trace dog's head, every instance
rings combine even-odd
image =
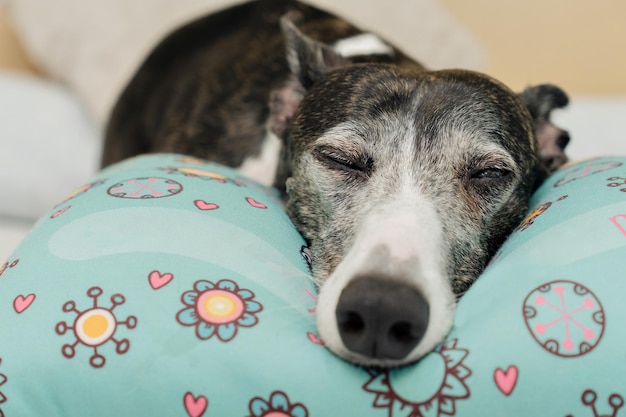
[[[326,345],[342,358],[365,365],[393,366],[414,361],[433,349],[450,330],[456,298],[471,285],[510,232],[518,225],[527,211],[529,196],[549,171],[565,161],[563,150],[567,135],[549,123],[550,110],[565,104],[568,98],[555,86],[539,86],[517,95],[498,82],[482,74],[466,71],[420,71],[382,64],[352,64],[331,48],[304,36],[287,16],[281,22],[287,41],[290,66],[297,79],[273,95],[274,129],[285,137],[287,208],[298,228],[311,245],[313,276],[321,285],[317,312],[319,332]]]

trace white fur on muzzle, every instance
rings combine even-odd
[[[337,355],[349,361],[369,366],[396,366],[414,361],[425,355],[444,339],[452,324],[455,305],[455,299],[446,273],[445,256],[447,250],[443,236],[442,223],[431,203],[412,189],[400,193],[388,203],[371,209],[362,222],[353,244],[342,261],[321,288],[318,301],[317,320],[319,333],[326,346]],[[337,322],[336,311],[341,294],[350,283],[364,276],[380,276],[416,290],[424,297],[428,304],[429,311],[427,328],[421,339],[408,355],[401,359],[375,358],[352,351],[343,342]]]

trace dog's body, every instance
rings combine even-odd
[[[250,2],[194,22],[169,36],[147,59],[121,97],[113,113],[107,133],[103,164],[145,152],[174,152],[190,154],[239,168],[243,172],[285,191],[288,210],[297,227],[311,245],[313,277],[321,284],[318,311],[319,332],[328,347],[343,358],[367,365],[391,366],[409,362],[423,356],[445,337],[451,325],[456,297],[468,288],[526,212],[529,196],[549,171],[563,163],[567,135],[548,121],[551,110],[566,105],[567,96],[555,86],[528,88],[520,97],[487,76],[467,71],[427,71],[378,37],[361,32],[341,19],[291,0]]]
[[[268,123],[282,123],[272,117],[271,110],[292,113],[296,108],[270,109],[270,94],[277,94],[275,105],[297,106],[303,92],[292,83],[279,18],[287,13],[297,11],[302,22],[300,28],[314,39],[330,44],[360,35],[361,31],[343,20],[315,8],[290,0],[266,0],[248,3],[202,18],[172,33],[151,53],[121,96],[110,118],[103,158],[104,166],[136,154],[155,152],[175,152],[193,155],[240,169],[267,184],[284,188],[284,173],[276,180],[277,145],[268,134]],[[385,62],[397,65],[421,67],[398,51],[378,40],[379,44],[374,46],[375,54],[361,54],[343,43],[344,54],[352,56],[352,61]],[[253,164],[264,157],[263,162],[258,170]]]

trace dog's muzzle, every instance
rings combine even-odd
[[[455,304],[450,282],[445,271],[447,248],[444,241],[442,224],[431,203],[412,195],[404,201],[400,198],[394,199],[394,203],[377,207],[363,220],[352,245],[320,290],[317,312],[318,330],[323,341],[330,350],[346,360],[368,366],[397,366],[417,360],[429,352],[444,339],[451,326]]]
[[[429,318],[429,306],[423,295],[413,287],[378,277],[361,277],[350,282],[342,292],[336,308],[336,318],[340,336],[346,348],[367,357],[383,359],[403,359],[416,347],[426,332]]]

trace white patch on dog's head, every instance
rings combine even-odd
[[[420,190],[412,168],[416,150],[413,139],[416,134],[408,122],[388,120],[389,130],[406,136],[406,140],[400,141],[402,148],[394,150],[396,159],[394,164],[387,164],[378,171],[368,184],[372,195],[384,198],[361,203],[367,207],[358,223],[358,230],[351,246],[343,259],[322,286],[318,301],[317,320],[321,338],[328,347],[338,355],[351,361],[365,365],[389,366],[398,364],[398,360],[391,360],[372,358],[353,352],[346,348],[339,333],[336,315],[337,305],[343,289],[354,279],[363,276],[376,276],[389,277],[420,292],[428,303],[430,311],[427,330],[420,342],[401,362],[406,363],[416,360],[434,348],[447,334],[453,321],[455,301],[447,275],[446,256],[448,249],[444,240],[442,222],[433,205]],[[320,144],[332,143],[345,149],[352,146],[367,147],[354,133],[357,127],[350,123],[345,123],[329,130],[316,142]],[[390,185],[394,186],[394,191],[390,192]]]
[[[405,187],[397,196],[397,200],[385,206],[377,208],[366,218],[349,252],[322,287],[318,298],[317,321],[321,338],[328,347],[340,356],[356,363],[381,366],[397,365],[399,361],[371,358],[353,352],[346,348],[339,333],[336,315],[338,301],[344,288],[356,277],[377,275],[391,277],[401,283],[418,290],[428,302],[430,312],[427,330],[420,342],[401,362],[406,363],[416,360],[432,350],[447,334],[453,321],[455,301],[447,276],[444,258],[446,251],[441,222],[436,212],[427,200]]]
[[[366,55],[382,55],[393,56],[394,52],[393,48],[384,42],[376,34],[370,33],[362,33],[357,35],[339,40],[333,45],[335,50],[342,56],[347,58],[355,56]]]

